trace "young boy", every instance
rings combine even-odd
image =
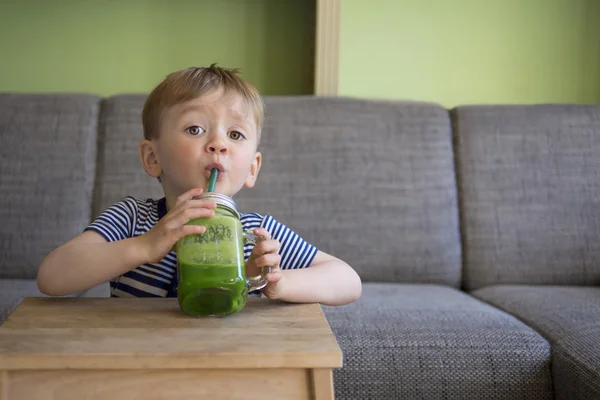
[[[148,96],[142,114],[144,137],[140,144],[140,154],[143,167],[149,176],[158,178],[164,190],[164,197],[158,200],[127,197],[104,211],[81,234],[50,253],[42,262],[37,275],[38,288],[43,294],[61,296],[85,290],[110,280],[111,296],[176,297],[176,254],[172,249],[178,239],[189,234],[202,234],[206,227],[185,225],[190,219],[213,216],[216,205],[210,201],[196,199],[207,185],[211,170],[217,167],[219,171],[215,191],[233,197],[244,186],[253,188],[261,166],[262,156],[258,150],[264,115],[263,103],[256,88],[238,76],[236,71],[213,65],[207,68],[190,68],[169,74]],[[268,298],[291,302],[316,302],[328,305],[342,305],[355,301],[361,295],[361,281],[356,272],[344,262],[319,250],[272,217],[249,213],[241,216],[243,229],[254,229],[254,233],[263,239],[258,244],[245,247],[246,276],[258,276],[262,268],[271,266],[271,271],[267,276],[268,284],[261,292]]]

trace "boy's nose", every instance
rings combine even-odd
[[[219,153],[224,154],[228,152],[227,142],[221,139],[223,138],[217,137],[214,138],[206,144],[206,151],[209,153]]]

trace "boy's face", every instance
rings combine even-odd
[[[190,101],[173,106],[165,112],[159,127],[159,138],[142,142],[141,149],[142,160],[147,173],[154,177],[160,177],[167,199],[173,199],[191,189],[201,187],[206,190],[212,168],[217,167],[219,171],[215,192],[233,196],[244,186],[253,187],[261,165],[261,155],[257,150],[259,132],[254,115],[249,110],[241,97],[233,93],[224,95],[222,89],[217,89]]]

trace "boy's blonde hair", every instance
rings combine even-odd
[[[160,121],[164,112],[169,108],[177,104],[192,100],[214,89],[223,88],[225,94],[232,92],[242,97],[246,102],[249,110],[251,109],[256,120],[259,139],[264,119],[264,105],[258,90],[251,84],[238,76],[239,69],[226,69],[213,64],[209,67],[192,67],[171,73],[150,93],[146,100],[142,113],[143,130],[145,139],[149,140],[158,138]]]

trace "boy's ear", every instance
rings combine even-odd
[[[262,160],[262,156],[260,152],[256,152],[254,159],[250,167],[250,171],[245,181],[245,186],[249,188],[252,188],[255,184],[261,165]]]
[[[144,169],[148,175],[155,178],[159,178],[162,173],[162,169],[159,162],[154,145],[153,141],[145,139],[141,141],[140,146],[140,155],[142,163]]]

